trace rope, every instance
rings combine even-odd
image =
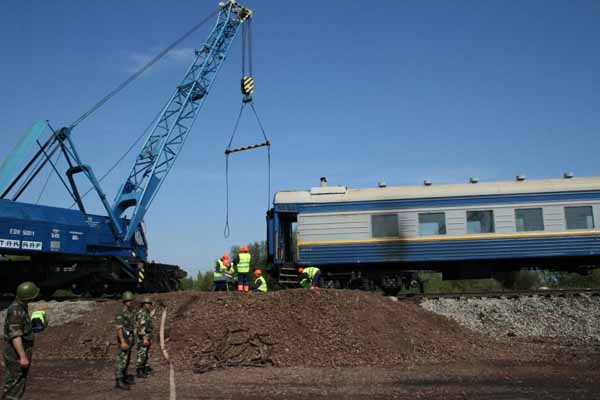
[[[163,309],[161,320],[159,338],[160,336],[160,344],[162,353],[165,359],[169,365],[169,400],[176,400],[175,370],[169,356],[165,343],[165,336],[164,334],[167,315],[167,309],[166,305]]]
[[[220,10],[216,10],[210,14],[210,15],[194,26],[166,48],[164,49],[124,81],[106,95],[71,124],[71,128],[76,126],[96,111],[117,94],[163,57],[174,48],[182,42],[193,33],[214,17]]]

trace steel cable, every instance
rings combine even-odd
[[[216,10],[210,14],[210,15],[194,26],[175,41],[155,56],[129,77],[106,95],[99,101],[72,123],[70,127],[72,128],[76,126],[96,111],[138,77],[149,68],[162,58],[169,52],[210,20],[220,11]]]
[[[225,175],[226,197],[226,211],[224,233],[224,238],[229,238],[231,232],[229,219],[230,213],[230,198],[229,193],[230,189],[229,180],[229,159],[231,146],[236,135],[243,112],[246,105],[250,104],[251,108],[259,126],[263,138],[267,144],[267,159],[268,163],[267,167],[268,183],[267,210],[270,206],[271,190],[271,161],[270,142],[267,136],[264,128],[252,101],[248,102],[242,101],[239,113],[235,123],[234,128],[225,152]]]
[[[98,183],[100,183],[109,175],[113,172],[116,168],[126,157],[135,147],[141,139],[145,137],[147,133],[151,128],[159,117],[161,113],[160,111],[150,123],[146,128],[136,139],[129,147],[125,152],[105,173],[98,179]],[[92,185],[81,197],[80,195],[81,199],[85,198],[94,188]],[[72,208],[77,204],[75,202],[68,208]]]

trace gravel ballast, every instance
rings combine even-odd
[[[450,318],[470,329],[491,336],[535,337],[556,339],[566,343],[577,344],[600,344],[600,297],[594,296],[581,295],[576,297],[549,297],[539,296],[515,298],[449,299],[445,298],[424,300],[420,305],[425,309]]]

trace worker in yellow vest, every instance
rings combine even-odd
[[[304,288],[316,289],[321,286],[321,272],[319,268],[312,266],[304,268],[300,267],[298,270],[300,286]]]
[[[256,269],[254,272],[255,279],[254,283],[253,292],[267,293],[268,289],[268,288],[266,280],[262,275],[262,273],[261,269]]]
[[[229,256],[226,252],[222,257],[218,259],[215,265],[215,269],[213,272],[213,291],[228,291],[232,278],[231,277],[229,267]]]
[[[34,333],[39,333],[46,329],[48,322],[45,309],[42,307],[38,307],[37,310],[32,313],[31,316],[32,329]]]
[[[249,278],[251,259],[251,255],[248,246],[243,246],[240,248],[240,252],[238,256],[238,261],[236,264],[238,284],[237,289],[240,292],[249,292]]]

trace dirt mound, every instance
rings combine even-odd
[[[153,296],[168,306],[169,314],[168,326],[169,350],[174,361],[182,367],[194,368],[200,372],[220,367],[237,365],[318,366],[335,367],[352,366],[399,365],[429,362],[440,362],[486,358],[503,358],[513,349],[477,334],[444,317],[433,314],[410,302],[394,302],[380,295],[353,291],[329,290],[312,291],[304,290],[290,290],[263,294],[183,292]],[[98,305],[92,313],[59,327],[50,328],[38,341],[36,353],[43,358],[112,358],[115,348],[114,317],[120,304],[116,301]],[[154,324],[159,325],[158,314]]]

